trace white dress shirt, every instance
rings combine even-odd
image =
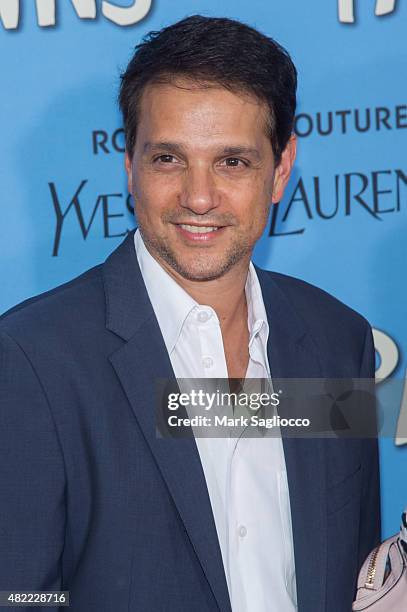
[[[297,610],[295,572],[290,505],[284,454],[281,437],[195,437],[204,473],[218,536],[233,612],[293,612]],[[150,254],[137,229],[134,240],[137,258],[147,291],[160,327],[176,379],[228,379],[228,373],[220,325],[216,312],[209,305],[200,305],[178,284]],[[249,349],[249,360],[246,378],[262,378],[271,380],[267,355],[268,323],[260,286],[254,266],[250,263],[245,289],[248,309]]]

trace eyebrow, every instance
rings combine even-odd
[[[181,144],[174,142],[147,142],[144,144],[143,151],[145,153],[151,151],[155,151],[159,150],[183,152],[183,148]]]
[[[181,154],[185,152],[184,147],[180,143],[174,142],[145,142],[143,149],[143,153],[158,151],[177,152]],[[218,155],[245,155],[252,156],[259,160],[260,158],[260,153],[256,148],[243,145],[234,145],[232,146],[226,146],[218,151]]]

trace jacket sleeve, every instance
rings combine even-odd
[[[23,349],[4,331],[0,337],[0,590],[7,591],[60,590],[62,585],[61,558],[64,544],[65,524],[65,473],[62,453],[49,405],[40,381]],[[56,607],[43,607],[47,611],[60,609]],[[18,609],[31,610],[32,608],[21,607]]]
[[[378,439],[369,437],[362,440],[362,456],[363,484],[361,508],[358,563],[359,570],[369,553],[381,540],[381,519],[380,496],[379,456],[378,447]],[[375,352],[371,327],[367,323],[365,341],[360,371],[360,378],[372,378],[374,381],[375,371]]]

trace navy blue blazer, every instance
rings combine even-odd
[[[154,390],[156,377],[174,378],[174,372],[138,266],[131,232],[106,261],[69,282],[20,304],[0,317],[0,590],[70,590],[71,612],[232,612],[210,501],[195,440],[158,439],[155,428]],[[350,612],[359,566],[380,537],[378,454],[375,439],[283,439],[291,504],[299,612]],[[374,375],[374,353],[371,330],[366,320],[325,292],[300,280],[257,268],[270,327],[268,354],[272,377],[370,377]]]

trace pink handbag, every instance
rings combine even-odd
[[[402,525],[399,533],[384,541],[368,555],[359,573],[356,598],[352,606],[352,611],[385,612],[407,612],[407,524],[406,511],[402,516]]]

